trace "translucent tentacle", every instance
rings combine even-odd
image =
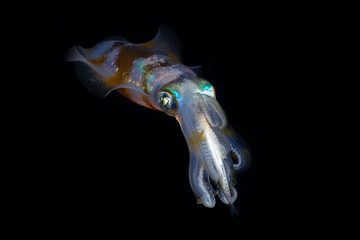
[[[206,207],[210,208],[214,207],[216,202],[215,198],[214,193],[211,186],[209,176],[204,170],[199,160],[195,155],[194,153],[190,155],[189,177],[191,186],[193,191],[197,197],[198,199],[198,203],[202,204]]]
[[[230,126],[227,126],[226,133],[227,136],[228,134],[227,141],[229,142],[231,150],[231,158],[232,156],[234,170],[237,172],[241,172],[246,170],[250,166],[251,160],[250,151],[248,146],[247,145],[237,134]]]

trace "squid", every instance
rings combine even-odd
[[[64,60],[74,63],[77,75],[81,82],[89,92],[98,97],[103,98],[114,90],[136,103],[151,109],[161,111],[168,115],[176,118],[180,125],[188,146],[190,155],[189,174],[190,185],[197,199],[197,203],[212,209],[216,203],[216,197],[222,202],[234,208],[234,203],[237,198],[236,181],[236,174],[248,168],[250,161],[250,156],[248,148],[244,141],[240,139],[235,131],[228,123],[226,115],[216,99],[214,85],[199,76],[199,67],[189,67],[181,63],[181,51],[180,42],[175,32],[165,25],[161,25],[156,35],[151,41],[139,44],[134,44],[119,36],[109,38],[90,48],[75,46],[68,50]]]

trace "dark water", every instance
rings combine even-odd
[[[359,67],[358,10],[352,4],[344,2],[336,4],[303,1],[299,3],[282,3],[239,1],[234,5],[215,3],[201,5],[190,2],[168,2],[166,7],[153,2],[124,4],[120,1],[93,3],[68,3],[61,2],[13,4],[5,24],[11,29],[10,46],[2,45],[6,50],[10,50],[10,66],[3,71],[3,111],[4,163],[2,205],[7,228],[14,238],[19,235],[47,239],[89,238],[104,239],[273,239],[300,239],[315,237],[322,239],[333,236],[348,240],[359,226],[356,195],[358,189],[356,164],[359,159],[358,114],[359,108]],[[188,180],[188,150],[180,129],[175,119],[135,104],[114,92],[104,99],[98,99],[89,94],[79,83],[71,66],[63,61],[64,52],[74,44],[89,48],[110,35],[121,35],[133,42],[145,42],[154,37],[160,23],[166,24],[177,32],[183,45],[184,63],[188,65],[204,65],[204,75],[216,88],[218,101],[227,113],[230,122],[251,147],[254,162],[249,170],[238,177],[238,199],[235,204],[240,216],[231,221],[229,209],[220,203],[212,210],[197,205]]]

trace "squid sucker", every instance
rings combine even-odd
[[[216,202],[215,195],[224,203],[232,207],[237,197],[236,182],[236,174],[247,168],[250,162],[250,155],[246,145],[229,125],[224,111],[216,100],[214,87],[206,80],[197,75],[199,67],[188,67],[181,63],[181,57],[180,42],[173,30],[166,26],[161,25],[157,34],[154,39],[146,43],[134,44],[121,37],[115,37],[109,38],[99,43],[94,48],[85,48],[78,46],[73,47],[66,53],[66,61],[74,62],[76,72],[80,80],[87,90],[96,96],[102,98],[108,95],[111,91],[115,90],[131,100],[143,106],[163,112],[176,118],[186,139],[190,154],[189,175],[191,187],[197,198],[197,203],[209,208],[215,207]]]

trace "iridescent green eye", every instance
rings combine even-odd
[[[210,84],[206,85],[205,85],[202,90],[202,93],[207,95],[211,97],[215,97],[215,91],[212,85]]]
[[[177,109],[177,102],[175,98],[169,93],[164,91],[161,91],[159,94],[159,101],[160,105],[165,112],[170,115],[176,114],[175,113]]]
[[[215,90],[211,83],[207,82],[209,81],[203,80],[198,83],[200,93],[203,94],[207,95],[211,97],[215,98]]]

